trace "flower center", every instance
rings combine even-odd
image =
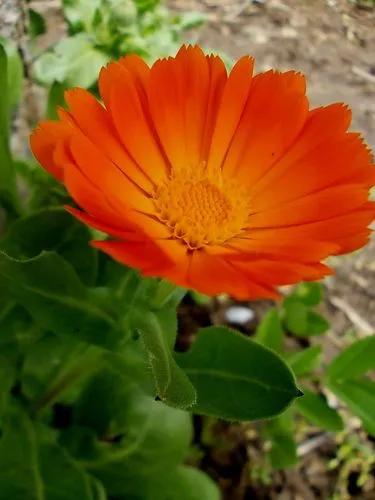
[[[220,171],[213,175],[208,175],[203,166],[194,169],[190,168],[173,174],[167,181],[156,189],[154,200],[158,218],[170,228],[172,236],[183,240],[190,249],[197,249],[207,245],[221,244],[241,232],[246,225],[249,211],[248,195],[238,186],[230,182],[223,182]]]

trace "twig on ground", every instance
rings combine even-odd
[[[342,311],[348,318],[359,330],[358,335],[364,337],[370,335],[375,331],[375,327],[372,325],[365,319],[347,302],[343,299],[336,296],[332,296],[328,298],[332,304],[338,309]]]

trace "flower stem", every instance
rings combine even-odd
[[[185,294],[187,290],[181,288],[174,284],[168,281],[163,279],[159,283],[156,293],[152,301],[151,305],[153,309],[160,309],[167,305],[168,302],[173,301],[173,305],[177,306]]]

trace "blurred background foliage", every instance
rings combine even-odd
[[[161,56],[166,56],[176,52],[180,44],[182,32],[200,25],[204,20],[204,16],[198,12],[191,12],[173,16],[159,0],[63,0],[63,12],[67,25],[69,37],[60,41],[50,50],[40,55],[34,63],[34,73],[36,80],[45,85],[50,85],[54,82],[64,83],[68,86],[79,86],[88,88],[94,85],[100,68],[111,59],[116,59],[127,53],[137,53],[150,62]],[[45,23],[42,17],[33,10],[30,20],[31,29],[36,36],[44,32]]]

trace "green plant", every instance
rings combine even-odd
[[[331,394],[362,420],[366,432],[375,433],[374,382],[366,373],[374,368],[374,337],[359,340],[342,352],[328,367],[322,365],[322,350],[318,339],[330,325],[316,310],[323,297],[320,284],[303,283],[276,308],[270,309],[259,326],[254,341],[235,331],[219,326],[200,329],[189,352],[177,353],[174,348],[178,329],[176,307],[187,292],[159,279],[141,278],[136,271],[118,264],[88,245],[93,233],[61,208],[70,199],[64,189],[37,167],[33,160],[14,158],[10,146],[10,123],[12,113],[19,100],[23,68],[14,46],[0,47],[0,81],[3,91],[0,102],[0,201],[5,219],[0,242],[0,293],[2,300],[0,312],[0,499],[95,500],[111,499],[170,500],[219,499],[219,489],[209,477],[185,462],[191,456],[192,412],[211,420],[257,421],[267,454],[265,466],[254,467],[254,476],[269,482],[272,469],[282,469],[296,464],[298,457],[295,432],[301,418],[330,433],[342,432],[345,422],[336,408],[332,408],[326,398]],[[180,31],[200,21],[196,16],[173,18],[155,0],[131,1],[110,0],[64,1],[64,10],[70,36],[37,59],[34,69],[39,82],[50,86],[47,113],[52,118],[66,86],[77,85],[95,88],[98,68],[111,58],[130,52],[140,53],[150,60],[174,50]],[[31,34],[36,37],[45,30],[42,17],[30,10]],[[286,336],[305,341],[312,339],[312,346],[291,350],[285,349]],[[26,185],[25,195],[20,196],[16,180]],[[205,304],[207,297],[192,292],[195,299]]]
[[[344,423],[340,413],[327,402],[326,395],[333,393],[339,401],[361,419],[366,432],[374,435],[375,429],[374,382],[364,374],[375,369],[375,337],[371,336],[356,341],[344,350],[325,367],[322,362],[322,345],[318,341],[312,345],[292,351],[285,349],[286,335],[291,335],[298,339],[315,337],[324,333],[329,327],[329,323],[313,309],[322,302],[322,286],[317,283],[302,283],[282,303],[280,307],[269,310],[258,327],[255,338],[259,342],[276,351],[286,359],[296,376],[304,395],[295,402],[292,408],[282,415],[262,425],[262,435],[270,444],[269,459],[273,468],[280,469],[293,466],[298,462],[297,445],[295,437],[298,414],[310,424],[322,430],[336,433],[344,430]]]
[[[68,86],[90,87],[94,85],[100,68],[111,59],[116,59],[129,53],[138,53],[151,62],[158,57],[168,55],[176,51],[179,45],[180,36],[183,31],[199,25],[205,19],[200,13],[191,13],[183,15],[171,15],[166,7],[162,6],[160,0],[64,0],[63,4],[65,19],[68,27],[69,37],[60,41],[50,50],[40,55],[34,65],[34,76],[42,85],[51,85],[55,82],[64,83]],[[41,32],[42,21],[34,16],[34,21],[30,25],[33,33]]]

